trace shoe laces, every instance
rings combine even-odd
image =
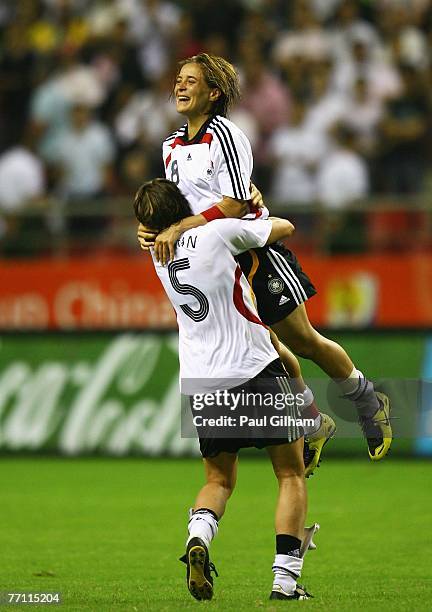
[[[379,418],[381,419],[374,418],[375,415],[371,416],[359,416],[358,420],[361,427],[364,432],[365,427],[373,425],[378,426],[382,424],[389,426],[391,425],[390,421],[398,418],[399,417],[385,415],[385,418]]]
[[[213,562],[209,562],[209,570],[214,573],[217,578],[219,575]]]

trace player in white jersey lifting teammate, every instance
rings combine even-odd
[[[226,118],[229,108],[239,96],[238,77],[232,65],[222,58],[203,53],[180,62],[173,92],[178,112],[187,118],[187,123],[166,139],[163,145],[163,154],[167,178],[176,183],[189,202],[194,214],[159,233],[152,232],[142,224],[139,228],[138,235],[142,248],[154,247],[156,258],[164,263],[173,258],[176,241],[184,231],[224,217],[264,217],[268,211],[249,207],[249,188],[253,161],[249,141],[243,132]],[[392,432],[389,420],[390,405],[387,396],[375,391],[372,383],[354,365],[347,353],[340,345],[317,332],[309,322],[304,302],[316,293],[314,286],[301,268],[294,254],[279,243],[261,248],[254,248],[239,256],[239,262],[251,285],[257,301],[257,309],[262,320],[271,327],[281,341],[298,355],[312,360],[335,381],[344,397],[353,401],[357,410],[360,425],[367,440],[369,457],[374,461],[382,459],[386,454],[392,441]],[[318,462],[322,448],[334,431],[332,420],[316,413],[316,431],[308,434],[310,446],[314,451],[312,470]],[[302,380],[298,362],[290,352],[284,353],[284,364],[292,378]],[[306,389],[305,398],[310,401],[311,391]]]
[[[303,459],[303,433],[295,402],[285,406],[286,414],[294,420],[291,426],[276,427],[275,431],[249,424],[249,420],[267,413],[264,403],[255,405],[256,398],[270,397],[273,410],[277,396],[287,389],[288,378],[270,338],[270,331],[259,319],[247,281],[234,257],[250,248],[260,247],[289,236],[293,230],[292,223],[282,219],[250,221],[232,218],[220,220],[184,232],[177,246],[173,260],[165,267],[153,257],[157,273],[176,312],[179,330],[180,387],[183,394],[191,397],[191,409],[197,397],[215,398],[222,389],[230,392],[227,400],[216,408],[215,415],[232,414],[232,431],[212,424],[197,428],[206,472],[206,483],[198,494],[188,526],[189,536],[186,544],[187,584],[190,593],[197,599],[211,599],[214,590],[208,550],[235,484],[237,468],[237,452],[244,447],[267,448],[279,485],[279,492],[275,517],[276,553],[273,566],[274,578],[270,599],[306,599],[311,596],[297,583],[311,532],[304,531],[306,508],[306,494]],[[147,227],[160,230],[191,215],[189,203],[174,183],[166,179],[156,179],[145,184],[138,190],[134,204],[136,217]],[[249,392],[254,398],[254,405],[243,405],[248,423],[245,429],[239,426],[237,412],[230,412],[231,398],[245,397]]]

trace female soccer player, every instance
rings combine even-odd
[[[276,553],[272,567],[274,576],[270,599],[306,600],[311,596],[297,582],[303,566],[303,558],[316,525],[304,531],[307,500],[303,459],[303,430],[296,403],[289,400],[289,380],[270,339],[269,329],[259,320],[248,283],[234,257],[246,250],[289,237],[294,229],[289,220],[279,219],[250,221],[232,218],[218,220],[189,230],[182,235],[173,260],[165,267],[154,259],[155,269],[176,312],[179,335],[180,387],[182,394],[190,397],[205,468],[206,482],[197,495],[194,510],[188,524],[189,535],[183,560],[187,565],[187,586],[192,596],[199,600],[213,598],[213,584],[209,549],[235,485],[239,450],[248,447],[265,448],[270,457],[279,486],[275,517]],[[160,230],[191,215],[190,204],[174,183],[166,179],[156,179],[141,186],[135,198],[134,207],[137,218],[147,226]],[[278,423],[281,414],[291,418],[290,424]],[[281,396],[289,401],[281,405],[277,403]],[[277,414],[277,422],[271,423]]]
[[[267,216],[268,210],[250,206],[250,183],[253,161],[250,144],[244,133],[225,116],[240,94],[238,78],[233,66],[223,58],[203,53],[180,62],[173,91],[177,111],[186,118],[186,123],[163,142],[163,156],[167,178],[176,184],[187,199],[194,214],[157,234],[140,225],[137,236],[143,248],[153,247],[156,258],[164,264],[174,257],[175,245],[180,235],[186,231],[220,218],[233,217],[251,219]],[[280,244],[251,249],[237,258],[254,291],[260,319],[271,327],[281,341],[299,356],[313,360],[339,387],[342,395],[355,404],[362,429],[367,440],[369,457],[375,461],[382,459],[390,447],[392,435],[389,419],[390,405],[388,396],[375,391],[373,384],[354,365],[347,353],[340,345],[317,332],[308,320],[305,302],[317,292],[308,276],[303,272],[294,254]],[[309,434],[309,445],[315,453],[314,466],[318,463],[322,448],[334,432],[334,423],[317,414],[317,431]],[[300,378],[300,369],[297,361],[288,353],[284,364],[293,378]],[[308,388],[305,395],[309,401],[312,394]]]

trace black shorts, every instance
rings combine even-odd
[[[250,250],[237,256],[237,260],[243,272],[248,279],[256,298],[258,312],[261,319],[267,325],[275,324],[283,319],[308,299],[317,293],[316,289],[309,278],[303,271],[294,253],[278,242],[264,247]]]
[[[262,428],[241,428],[241,437],[219,437],[217,428],[209,426],[198,430],[201,455],[208,458],[217,456],[221,452],[236,453],[242,448],[249,448],[254,447],[260,449],[270,446],[284,444],[295,441],[303,436],[304,432],[301,425],[289,425],[283,424],[279,427],[273,428],[268,427]],[[261,371],[257,376],[243,384],[228,391],[231,393],[258,394],[287,395],[290,391],[287,374],[278,358]],[[244,415],[245,411],[252,420],[262,418],[263,412],[263,407],[252,406],[242,407]],[[300,418],[300,413],[296,403],[284,409],[284,413],[295,419]],[[233,436],[238,435],[239,429],[228,432]],[[256,437],[258,431],[268,435]],[[274,407],[268,409],[268,415],[272,410],[274,415]],[[217,412],[221,414],[221,408]]]

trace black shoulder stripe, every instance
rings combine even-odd
[[[224,133],[218,125],[214,125],[213,127],[215,135],[216,134],[221,145],[231,180],[235,198],[238,199],[246,199],[243,194],[241,180],[238,171],[236,167],[234,158],[227,139]]]
[[[235,163],[239,180],[239,185],[240,193],[242,193],[242,199],[249,199],[248,192],[243,183],[241,176],[241,169],[240,162],[234,140],[230,130],[223,122],[221,119],[217,118],[215,120],[217,124],[227,135],[231,146],[229,147],[233,154],[235,159]]]
[[[177,135],[177,131],[173,133],[168,136],[163,142],[167,142],[171,140],[175,139],[176,135]]]
[[[240,182],[240,190],[243,195],[244,199],[248,199],[247,192],[243,184],[241,177],[241,168],[239,159],[237,151],[231,131],[228,126],[224,123],[222,119],[218,117],[216,120],[218,124],[224,131],[227,135],[231,145],[230,149],[232,150],[237,166],[237,170]]]
[[[164,141],[164,143],[168,143],[166,142],[173,140],[178,136],[182,135],[185,132],[186,126],[185,124],[178,129],[171,133]]]
[[[226,146],[226,142],[223,134],[219,130],[218,126],[213,126],[213,130],[218,139],[221,146],[226,163],[232,186],[235,199],[241,199],[238,190],[238,178],[235,176],[229,154]]]

